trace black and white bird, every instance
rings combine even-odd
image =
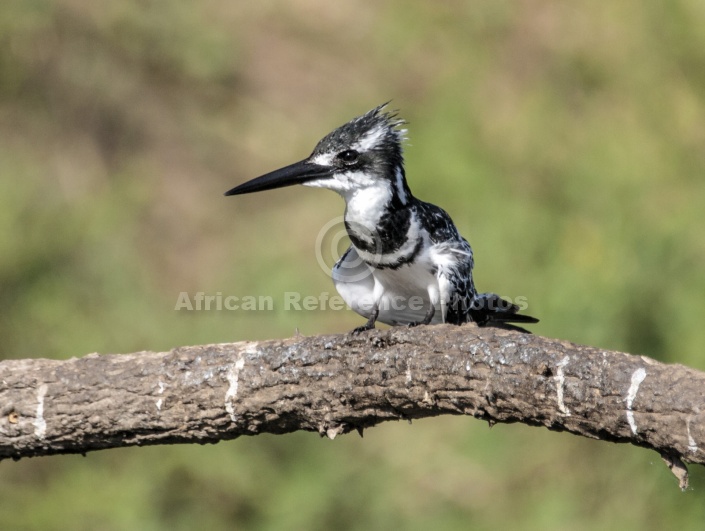
[[[469,244],[459,233],[450,217],[443,209],[413,197],[406,180],[402,148],[406,130],[400,128],[406,123],[393,112],[384,112],[385,103],[341,126],[320,140],[310,157],[242,184],[226,192],[227,196],[263,191],[297,184],[333,190],[342,196],[346,203],[344,219],[351,245],[334,266],[332,275],[337,290],[349,307],[369,320],[353,332],[357,333],[374,328],[376,321],[392,325],[408,325],[474,322],[480,326],[494,326],[527,332],[513,323],[537,323],[536,318],[518,313],[519,307],[493,293],[478,293],[473,282],[473,253]]]

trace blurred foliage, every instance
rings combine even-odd
[[[352,312],[282,310],[284,292],[335,292],[330,280],[316,265],[314,246],[318,230],[342,212],[342,201],[326,191],[293,189],[228,200],[221,193],[235,184],[305,156],[323,133],[391,97],[411,125],[406,168],[414,193],[447,209],[476,251],[478,287],[528,299],[531,313],[541,318],[536,333],[705,368],[705,238],[705,4],[699,1],[570,3],[540,1],[422,2],[247,2],[7,0],[0,21],[0,357],[76,357],[87,353],[166,349],[179,345],[346,331],[362,322]],[[0,530],[227,529],[428,529],[702,529],[705,516],[703,469],[693,468],[691,489],[683,494],[657,455],[637,448],[595,442],[522,426],[486,426],[468,418],[442,418],[407,424],[390,424],[331,442],[312,434],[261,436],[205,447],[152,447],[0,464]],[[174,311],[182,291],[274,297],[272,312]]]

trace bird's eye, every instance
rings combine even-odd
[[[336,157],[345,164],[348,165],[353,164],[357,161],[359,157],[359,153],[354,150],[348,150],[340,152]]]

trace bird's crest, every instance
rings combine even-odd
[[[390,102],[386,102],[364,114],[349,121],[336,129],[324,137],[315,148],[314,153],[324,153],[347,148],[356,149],[363,152],[371,149],[394,146],[401,150],[401,145],[406,139],[406,130],[400,127],[408,122],[398,117],[396,110],[390,111],[383,111]]]

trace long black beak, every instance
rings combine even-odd
[[[226,192],[225,196],[237,195],[269,190],[304,183],[308,181],[331,176],[331,168],[319,165],[304,160],[285,167],[256,178],[237,186]]]

